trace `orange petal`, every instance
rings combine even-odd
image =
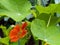
[[[18,30],[14,29],[10,31],[9,35],[10,37],[18,34]]]
[[[20,27],[21,26],[17,25],[11,30],[9,35],[11,36],[16,35],[20,32]]]
[[[20,25],[17,24],[14,28],[15,29],[20,30]]]
[[[25,37],[26,33],[27,35],[27,30],[22,30],[22,33],[19,35],[21,39],[22,38]]]
[[[18,36],[14,36],[14,37],[10,39],[10,42],[16,42],[20,39],[19,38]]]
[[[27,22],[24,22],[22,25],[22,29],[23,29],[27,26]]]

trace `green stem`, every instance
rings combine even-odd
[[[42,41],[42,45],[44,45],[44,41]]]
[[[49,26],[51,19],[51,14],[50,16],[47,24],[47,28]]]
[[[39,45],[39,40],[35,40],[35,45]]]

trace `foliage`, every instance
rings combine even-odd
[[[49,43],[48,44],[55,45],[59,44],[58,45],[60,44],[59,38],[60,38],[59,34],[60,36],[60,27],[52,25],[52,26],[47,27],[47,24],[46,26],[45,21],[37,19],[36,19],[32,22],[31,26],[31,30],[34,36],[37,37],[37,38],[45,41]],[[37,34],[36,35],[36,33],[37,33]]]
[[[38,37],[37,38],[46,42],[51,45],[59,45],[60,44],[59,41],[60,35],[59,37],[60,33],[60,27],[56,25],[60,22],[60,21],[57,20],[60,20],[59,17],[60,19],[60,17],[54,16],[57,14],[55,13],[60,13],[59,9],[60,11],[59,5],[60,7],[60,4],[50,4],[49,6],[45,7],[44,7],[41,5],[36,5],[35,8],[36,6],[36,11],[32,12],[35,16],[36,19],[33,21],[32,20],[31,27],[31,31],[34,37]],[[32,9],[32,11],[33,11],[33,10]]]
[[[10,17],[16,21],[20,21],[24,19],[29,13],[30,15],[30,11],[29,11],[31,6],[28,0],[22,0],[24,1],[20,0],[1,0],[0,3],[1,10],[0,11],[0,15],[5,15],[9,17]],[[26,2],[27,2],[27,3],[26,4]],[[1,6],[2,6],[2,7],[1,8]]]
[[[0,29],[1,28],[3,32],[5,37],[4,38],[0,38],[0,43],[3,43],[7,45],[19,45],[20,42],[21,45],[25,45],[26,41],[27,43],[29,38],[30,39],[29,35],[30,36],[33,35],[34,39],[36,44],[34,45],[38,44],[39,41],[35,41],[38,40],[42,40],[42,42],[46,42],[50,45],[60,45],[60,39],[59,41],[60,37],[60,27],[59,23],[60,21],[60,17],[57,16],[57,14],[60,14],[60,4],[50,4],[49,6],[45,7],[41,5],[35,5],[34,9],[30,10],[31,6],[30,2],[27,0],[22,0],[24,1],[20,0],[1,0],[0,3],[0,16],[7,16],[11,18],[15,21],[16,21],[16,24],[18,21],[19,25],[22,23],[24,23],[25,21],[29,24],[28,25],[26,28],[28,32],[26,36],[24,38],[20,39],[16,42],[10,42],[10,39],[9,34],[11,30],[13,27],[10,26],[8,29],[4,26],[2,25],[0,25]],[[32,14],[34,18],[34,20],[32,20],[32,22],[29,21],[24,18],[26,18],[29,14]],[[24,20],[24,22],[21,21],[24,19],[26,20]],[[15,32],[16,32],[16,31],[14,28]],[[45,43],[41,44],[44,45],[44,44]],[[19,32],[18,34],[20,34]],[[18,28],[17,29],[18,31]],[[19,29],[20,31],[20,28]],[[14,34],[15,36],[15,33]]]
[[[36,8],[39,13],[48,13],[46,14],[55,13],[60,13],[60,7],[59,9],[60,4],[50,4],[49,6],[45,7],[44,7],[41,5],[36,5]]]

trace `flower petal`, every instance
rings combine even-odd
[[[27,22],[25,22],[23,23],[21,28],[23,29],[27,26]]]
[[[20,27],[21,26],[17,25],[10,31],[10,34],[9,32],[10,37],[16,35],[20,32]]]
[[[20,25],[17,24],[14,28],[15,29],[20,30]]]
[[[22,38],[25,37],[26,33],[27,35],[27,30],[22,30],[22,33],[19,35],[21,39]]]
[[[19,38],[18,34],[20,31],[20,27],[21,26],[17,25],[10,31],[9,35],[11,42],[16,42]]]
[[[9,35],[10,37],[18,34],[19,31],[15,29],[14,29],[10,31]]]
[[[18,36],[14,36],[14,37],[10,39],[10,42],[16,42],[20,39],[19,38]]]
[[[21,27],[18,25],[17,25],[11,30],[9,34],[10,40],[11,42],[15,42],[19,40],[19,38],[23,38],[27,33],[27,30],[25,30],[26,25],[27,27],[27,22],[26,22],[22,24],[22,27]]]

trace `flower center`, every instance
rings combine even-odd
[[[22,32],[22,30],[21,28],[17,35],[19,36]]]

